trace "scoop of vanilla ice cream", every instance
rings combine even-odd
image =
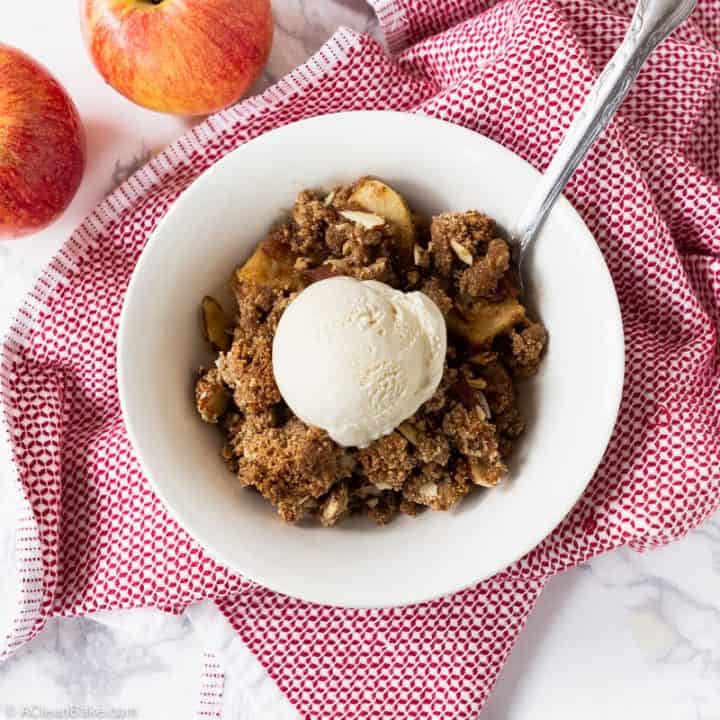
[[[316,282],[300,293],[282,314],[273,343],[273,370],[280,392],[292,411],[305,423],[323,428],[339,445],[364,447],[374,440],[391,432],[433,395],[442,378],[447,342],[445,321],[436,304],[422,292],[403,293],[377,281],[360,281],[347,277],[337,277]]]

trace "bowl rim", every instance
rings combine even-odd
[[[606,451],[616,424],[623,394],[625,375],[625,344],[623,320],[617,293],[605,259],[593,234],[565,195],[559,196],[550,212],[560,212],[584,228],[592,241],[587,248],[602,269],[610,308],[614,316],[612,346],[616,350],[610,358],[613,378],[612,411],[605,420],[602,441],[597,444],[597,455],[593,460],[593,470],[573,495],[572,500],[553,514],[548,514],[543,533],[490,574],[486,573],[468,582],[457,583],[441,591],[412,597],[393,603],[360,603],[350,604],[302,591],[281,589],[262,572],[242,570],[220,550],[204,540],[180,510],[169,501],[165,493],[150,471],[128,403],[128,375],[132,354],[129,345],[128,320],[143,270],[152,252],[162,241],[163,230],[172,220],[187,193],[196,191],[198,184],[208,180],[249,147],[264,142],[267,137],[293,132],[300,126],[324,125],[341,119],[373,116],[381,121],[386,118],[402,122],[442,126],[441,132],[457,134],[459,138],[476,143],[487,143],[526,167],[538,180],[542,174],[520,156],[487,136],[451,122],[428,116],[396,111],[374,110],[356,110],[312,116],[262,133],[229,152],[195,178],[177,197],[151,233],[132,272],[126,291],[119,320],[116,350],[117,382],[122,418],[134,453],[144,476],[168,513],[209,557],[230,571],[273,591],[311,603],[353,609],[374,609],[407,606],[431,601],[462,591],[506,570],[544,541],[574,508],[594,476]]]

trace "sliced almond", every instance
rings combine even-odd
[[[380,227],[386,224],[386,222],[384,218],[376,214],[362,211],[346,210],[342,210],[339,214],[346,219],[362,226],[367,229],[372,229]]]
[[[478,409],[481,410],[484,415],[484,419],[490,419],[492,415],[490,407],[486,397],[482,391],[478,390],[476,394],[478,405]]]
[[[421,485],[419,489],[419,493],[423,498],[430,499],[437,497],[439,493],[439,489],[437,483],[431,481]]]
[[[347,259],[343,258],[330,258],[325,262],[325,266],[327,266],[336,271],[340,269],[343,269],[347,267]]]
[[[478,365],[486,365],[493,361],[497,359],[498,355],[496,352],[488,351],[484,352],[477,353],[467,358],[468,362]]]
[[[375,485],[375,487],[379,490],[389,490],[393,489],[391,485],[387,483],[383,482],[377,482],[373,484]]]
[[[399,425],[397,429],[399,433],[405,437],[408,441],[414,445],[417,445],[419,441],[417,430],[408,422],[404,422]]]
[[[205,296],[201,302],[203,334],[215,350],[220,351],[227,351],[231,345],[231,323],[219,302],[210,296]]]
[[[485,380],[481,378],[467,378],[467,384],[474,389],[478,390],[482,390],[486,388],[487,384]]]
[[[380,494],[381,490],[374,485],[366,485],[368,486],[363,486],[357,489],[356,493],[361,497],[376,496]]]
[[[370,508],[375,508],[378,504],[379,500],[376,498],[372,498],[366,501],[366,505]]]
[[[322,514],[323,520],[328,521],[332,520],[337,515],[340,508],[340,503],[336,498],[332,497],[327,503],[323,509]]]
[[[416,244],[413,249],[413,256],[415,265],[422,267],[428,267],[430,263],[429,253],[426,249]]]
[[[323,200],[323,204],[326,206],[330,206],[334,200],[336,193],[334,190],[327,194]]]
[[[409,264],[412,259],[412,248],[414,243],[415,231],[414,223],[409,209],[403,197],[395,190],[381,181],[374,178],[363,178],[357,184],[349,200],[351,204],[364,210],[382,216],[394,230],[398,240],[398,252],[404,264]]]
[[[450,239],[450,245],[452,249],[458,258],[464,263],[472,267],[474,261],[472,255],[468,249],[457,241]]]
[[[330,278],[331,277],[336,277],[342,273],[339,270],[327,264],[325,264],[318,267],[312,268],[302,271],[302,277],[306,282],[311,283]]]
[[[494,488],[498,483],[499,479],[493,480],[488,477],[487,473],[483,472],[482,464],[476,459],[470,459],[469,464],[472,481],[476,485],[488,488]]]

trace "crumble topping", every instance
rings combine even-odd
[[[308,190],[299,193],[287,221],[273,228],[251,257],[233,273],[232,286],[237,306],[233,319],[210,297],[203,300],[205,334],[217,354],[215,367],[201,371],[195,385],[195,401],[202,420],[218,427],[226,439],[222,457],[243,486],[254,489],[273,504],[282,519],[292,523],[309,516],[328,527],[354,514],[365,514],[382,526],[401,513],[413,516],[425,509],[449,510],[476,486],[492,488],[502,480],[513,442],[524,430],[524,420],[517,403],[517,380],[535,374],[547,343],[546,328],[529,318],[519,300],[519,287],[507,242],[501,238],[493,220],[479,211],[442,213],[425,224],[410,212],[401,196],[378,180],[363,178],[326,194]],[[380,281],[404,291],[421,290],[436,303],[448,322],[448,348],[442,380],[433,396],[391,433],[362,448],[342,447],[333,442],[324,430],[306,425],[285,405],[272,374],[272,343],[280,317],[297,293],[314,282],[339,275]]]

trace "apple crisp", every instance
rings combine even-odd
[[[415,515],[424,509],[449,510],[477,486],[491,489],[502,480],[513,441],[524,431],[524,420],[517,404],[517,380],[535,374],[547,343],[546,328],[530,318],[520,300],[519,286],[509,247],[491,218],[478,211],[441,213],[427,222],[411,213],[402,196],[377,179],[365,178],[327,193],[301,191],[287,220],[271,230],[249,259],[233,273],[232,288],[238,306],[231,319],[213,297],[202,300],[204,335],[218,355],[214,368],[201,369],[194,388],[197,409],[204,422],[217,425],[226,441],[222,457],[242,486],[255,490],[274,505],[282,519],[291,523],[311,516],[327,527],[352,514],[366,514],[382,526],[399,513]],[[273,339],[282,313],[302,289],[317,281],[336,276],[379,281],[406,292],[420,290],[433,300],[446,318],[448,343],[442,380],[433,396],[395,430],[362,448],[341,447],[324,430],[304,424],[285,404],[274,379],[272,361]]]

